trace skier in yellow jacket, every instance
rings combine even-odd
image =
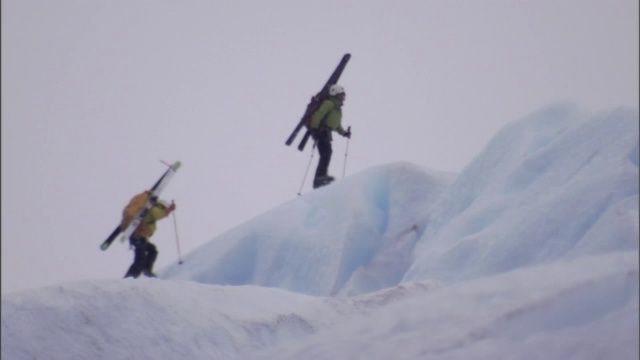
[[[157,197],[152,197],[152,206],[147,212],[139,226],[129,238],[130,245],[135,248],[135,254],[134,261],[125,276],[125,278],[129,277],[138,278],[141,273],[148,277],[156,277],[152,270],[158,253],[156,246],[149,241],[156,229],[156,221],[167,217],[176,207],[175,203],[169,203],[164,200],[158,200]],[[121,225],[121,229],[125,229],[128,224],[132,219],[136,211],[141,208],[150,194],[148,190],[133,197],[129,204],[125,209],[123,213],[123,219]]]
[[[328,169],[332,153],[332,148],[331,143],[332,139],[331,132],[335,131],[342,136],[350,138],[352,132],[344,130],[341,124],[342,114],[341,108],[346,97],[346,93],[341,85],[335,84],[329,88],[329,97],[323,102],[315,113],[311,117],[309,125],[311,134],[317,145],[319,154],[319,160],[315,175],[314,183],[313,187],[316,188],[327,184],[335,179],[328,175]]]

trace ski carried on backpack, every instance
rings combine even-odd
[[[288,146],[292,144],[299,131],[307,124],[309,117],[313,115],[328,96],[328,91],[330,87],[336,83],[339,79],[351,56],[348,52],[344,56],[320,92],[311,98],[311,100],[307,106],[306,110],[300,121],[287,140],[286,145]],[[310,135],[308,128],[297,148],[302,152]]]
[[[131,221],[125,229],[121,229],[120,223],[100,246],[101,250],[106,250],[117,237],[122,232],[122,239],[128,238],[136,229],[140,224],[142,220],[152,206],[153,204],[152,198],[157,197],[180,167],[181,163],[178,161],[171,165],[168,165],[169,167],[157,181],[149,191],[149,195],[144,204],[135,214]]]

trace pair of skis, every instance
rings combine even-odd
[[[339,79],[351,56],[348,52],[343,57],[338,65],[322,89],[314,96],[312,98],[310,102],[307,106],[306,110],[300,121],[295,128],[285,143],[287,146],[291,145],[302,128],[307,124],[309,117],[315,113],[325,99],[328,97],[329,89],[332,85],[336,84]],[[308,128],[298,146],[298,150],[303,151],[310,135],[309,129]]]
[[[122,233],[121,239],[125,240],[130,237],[140,224],[153,204],[153,198],[159,196],[159,195],[180,167],[181,163],[178,161],[171,165],[168,165],[169,167],[157,181],[150,190],[149,196],[142,208],[138,210],[132,220],[124,230],[120,229],[120,223],[101,245],[100,247],[103,251],[107,249],[120,233]]]

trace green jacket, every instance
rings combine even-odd
[[[156,221],[166,217],[169,213],[165,208],[159,205],[155,205],[149,209],[143,220],[133,234],[144,237],[148,239],[152,236],[156,229]]]
[[[342,100],[335,97],[328,97],[321,105],[315,113],[311,116],[310,127],[312,129],[321,129],[325,127],[333,131],[337,131],[340,135],[346,133],[341,124],[342,114],[341,108],[342,104]]]

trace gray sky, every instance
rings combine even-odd
[[[353,55],[340,81],[347,91],[342,124],[352,127],[346,175],[388,162],[409,161],[429,169],[459,172],[474,158],[502,126],[551,103],[568,100],[593,111],[620,106],[638,107],[638,4],[637,0],[435,1],[426,0],[348,1],[76,1],[8,0],[2,2],[2,293],[76,280],[123,277],[134,255],[119,241],[104,253],[98,247],[119,221],[122,209],[133,195],[151,186],[166,168],[159,161],[183,161],[183,166],[163,195],[177,202],[176,223],[183,256],[212,238],[280,204],[295,199],[310,158],[310,145],[304,153],[283,144],[305,109],[308,99],[321,87],[346,51]],[[178,259],[173,218],[160,222],[152,241],[159,246],[158,269]],[[342,177],[346,140],[336,136],[330,173]],[[318,157],[316,153],[304,191],[310,191],[310,179]]]

